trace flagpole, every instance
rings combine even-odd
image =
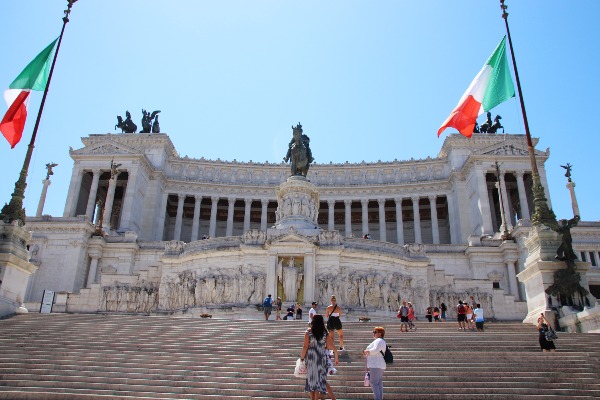
[[[535,155],[535,151],[531,136],[525,107],[521,87],[511,36],[508,23],[508,14],[505,10],[509,7],[504,4],[506,0],[500,0],[502,12],[502,18],[504,18],[511,55],[517,86],[523,119],[524,119],[525,131],[532,172],[534,203],[534,211],[531,216],[531,220],[534,225],[543,224],[552,227],[557,225],[556,217],[553,211],[549,209],[543,185],[541,183]]]
[[[49,74],[46,86],[44,90],[43,95],[32,135],[27,151],[22,169],[18,180],[15,184],[15,188],[9,203],[4,205],[0,214],[0,219],[9,222],[20,220],[25,225],[25,211],[23,207],[23,201],[25,197],[25,190],[27,185],[26,180],[37,134],[47,95],[61,43],[66,25],[69,21],[69,16],[72,6],[77,0],[68,0],[68,8],[64,11],[63,24],[55,53]]]

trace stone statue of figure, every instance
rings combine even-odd
[[[580,219],[580,217],[576,215],[572,219],[568,220],[564,219],[560,220],[558,227],[554,229],[557,232],[562,235],[562,240],[561,244],[558,248],[555,258],[559,260],[568,261],[573,261],[578,259],[573,249],[572,244],[571,228],[577,226]]]
[[[568,182],[572,182],[571,177],[571,175],[572,165],[569,163],[566,164],[568,165],[564,166],[561,165],[562,168],[566,169],[565,177],[567,177],[568,178]]]
[[[297,294],[298,290],[297,287],[298,271],[295,267],[294,257],[291,257],[288,263],[287,267],[284,268],[283,275],[283,283],[285,296],[287,301],[297,301]]]
[[[133,123],[130,112],[126,110],[126,117],[125,121],[121,116],[117,116],[118,123],[115,125],[115,129],[120,128],[122,131],[122,133],[134,133],[137,129],[137,125]]]
[[[143,113],[142,122],[142,129],[140,133],[150,133],[153,125],[152,123],[155,118],[157,114],[161,112],[160,110],[153,111],[152,113],[147,112],[146,110],[142,109],[142,115]]]
[[[299,122],[296,127],[292,126],[293,132],[293,137],[288,146],[288,151],[283,160],[287,162],[291,160],[291,175],[294,176],[298,175],[306,177],[311,163],[314,161],[310,147],[310,139],[307,135],[303,134],[302,126]]]
[[[46,179],[47,181],[50,177],[50,175],[53,175],[53,168],[59,165],[56,163],[51,163],[53,162],[46,164],[47,172]]]

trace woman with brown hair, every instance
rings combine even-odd
[[[345,351],[343,340],[343,332],[341,320],[342,310],[337,303],[336,295],[331,295],[331,304],[326,308],[327,326],[328,331],[337,331],[339,338],[340,342],[339,351]]]

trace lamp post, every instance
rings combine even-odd
[[[18,179],[15,184],[15,188],[9,203],[4,205],[0,214],[0,219],[9,222],[20,220],[25,225],[25,211],[23,207],[23,201],[25,197],[25,191],[27,184],[26,180],[30,163],[41,118],[48,91],[51,81],[58,54],[61,44],[66,25],[69,21],[69,16],[72,6],[78,0],[68,0],[67,10],[64,11],[63,24],[59,39],[48,77],[48,80],[43,95],[35,124],[30,142],[26,154],[23,166]]]
[[[504,19],[511,53],[511,57],[515,74],[520,103],[525,127],[525,131],[532,172],[534,203],[534,211],[531,217],[532,224],[536,225],[543,224],[552,228],[557,226],[556,216],[553,211],[549,209],[544,189],[539,174],[535,155],[535,151],[531,137],[519,77],[511,36],[508,23],[508,15],[507,11],[508,6],[504,4],[506,0],[500,0],[502,12],[502,18]]]

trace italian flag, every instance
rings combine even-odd
[[[455,128],[462,134],[467,137],[471,137],[478,116],[490,110],[499,104],[515,96],[515,92],[506,56],[506,36],[505,36],[470,85],[451,114],[442,125],[438,131],[438,137],[446,128],[451,127]]]
[[[8,110],[0,123],[0,130],[13,149],[20,140],[25,126],[27,114],[27,106],[31,90],[43,91],[46,87],[50,70],[53,50],[58,38],[57,38],[32,60],[10,85],[8,90],[5,91],[4,96],[8,106]]]

